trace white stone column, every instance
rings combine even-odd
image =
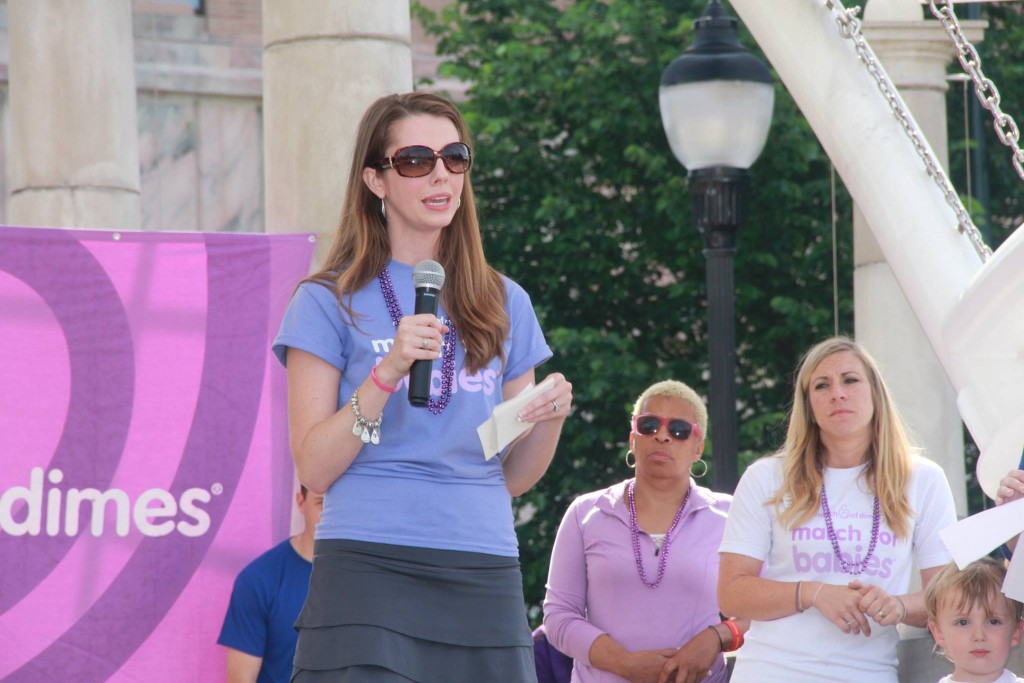
[[[953,492],[959,516],[967,514],[963,430],[951,384],[860,211],[854,208],[854,278],[855,334],[877,360],[904,419],[928,457],[943,467]],[[871,0],[866,9],[863,32],[903,98],[943,167],[948,169],[946,106],[946,67],[955,57],[955,50],[940,22],[922,19],[922,6],[915,0]],[[960,22],[972,43],[982,38],[984,22]],[[921,249],[928,249],[926,232],[923,228]]]
[[[9,223],[19,225],[139,229],[141,224],[139,163],[133,47],[132,9],[130,0],[9,0],[10,162],[11,173]]]
[[[263,0],[264,57],[263,61],[264,91],[265,207],[267,232],[317,232],[319,241],[314,267],[323,260],[339,221],[358,122],[369,104],[383,94],[413,90],[409,0]]]

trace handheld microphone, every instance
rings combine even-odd
[[[440,291],[445,279],[444,268],[438,263],[431,260],[425,260],[418,263],[414,268],[412,276],[416,292],[415,307],[415,314],[429,313],[436,316]],[[410,404],[414,406],[426,406],[429,401],[433,360],[415,360],[411,366],[408,396]]]

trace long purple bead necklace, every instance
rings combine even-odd
[[[449,329],[448,333],[444,335],[442,363],[442,378],[441,395],[439,399],[429,398],[427,405],[428,410],[433,414],[438,415],[447,407],[452,395],[452,389],[455,372],[455,349],[457,341],[457,336],[454,324],[447,315],[441,320]],[[403,314],[398,302],[388,270],[386,265],[378,276],[385,302],[391,318],[397,330]]]
[[[679,523],[691,490],[689,487],[669,529],[665,536],[660,552],[657,576],[653,583],[649,582],[644,567],[640,548],[639,533],[634,495],[635,480],[629,482],[626,489],[631,537],[634,555],[639,575],[644,584],[650,588],[657,588],[663,579],[666,567],[673,533]]]
[[[843,555],[833,527],[832,516],[827,497],[824,484],[821,489],[821,505],[827,529],[827,534],[832,546],[835,557],[837,558],[845,573],[859,575],[867,568],[868,564],[874,553],[879,536],[880,520],[880,505],[877,494],[874,499],[871,539],[867,553],[863,559],[857,562],[848,562]]]

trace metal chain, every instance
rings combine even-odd
[[[1020,132],[1017,125],[1012,117],[1004,113],[1000,107],[1000,95],[993,81],[986,77],[982,70],[980,57],[974,46],[968,41],[963,32],[951,5],[947,0],[929,0],[929,6],[932,13],[943,25],[955,46],[960,63],[973,80],[978,101],[994,116],[994,129],[1000,141],[1013,151],[1012,163],[1019,177],[1024,181],[1024,152],[1019,145]]]
[[[961,201],[955,189],[940,165],[886,73],[861,32],[861,23],[857,16],[860,6],[846,10],[838,0],[826,0],[825,6],[836,13],[836,22],[841,36],[852,41],[859,59],[865,66],[888,103],[890,108],[924,164],[927,174],[933,179],[957,217],[959,232],[967,237],[984,263],[993,254]]]

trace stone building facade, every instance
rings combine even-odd
[[[265,231],[262,57],[262,0],[132,0],[142,217],[141,230]],[[0,224],[9,223],[9,202],[12,191],[9,153],[11,136],[8,73],[10,54],[8,2],[0,0]],[[432,43],[414,22],[412,29],[414,77],[434,75],[437,63]],[[423,4],[436,9],[448,0],[426,0]]]

